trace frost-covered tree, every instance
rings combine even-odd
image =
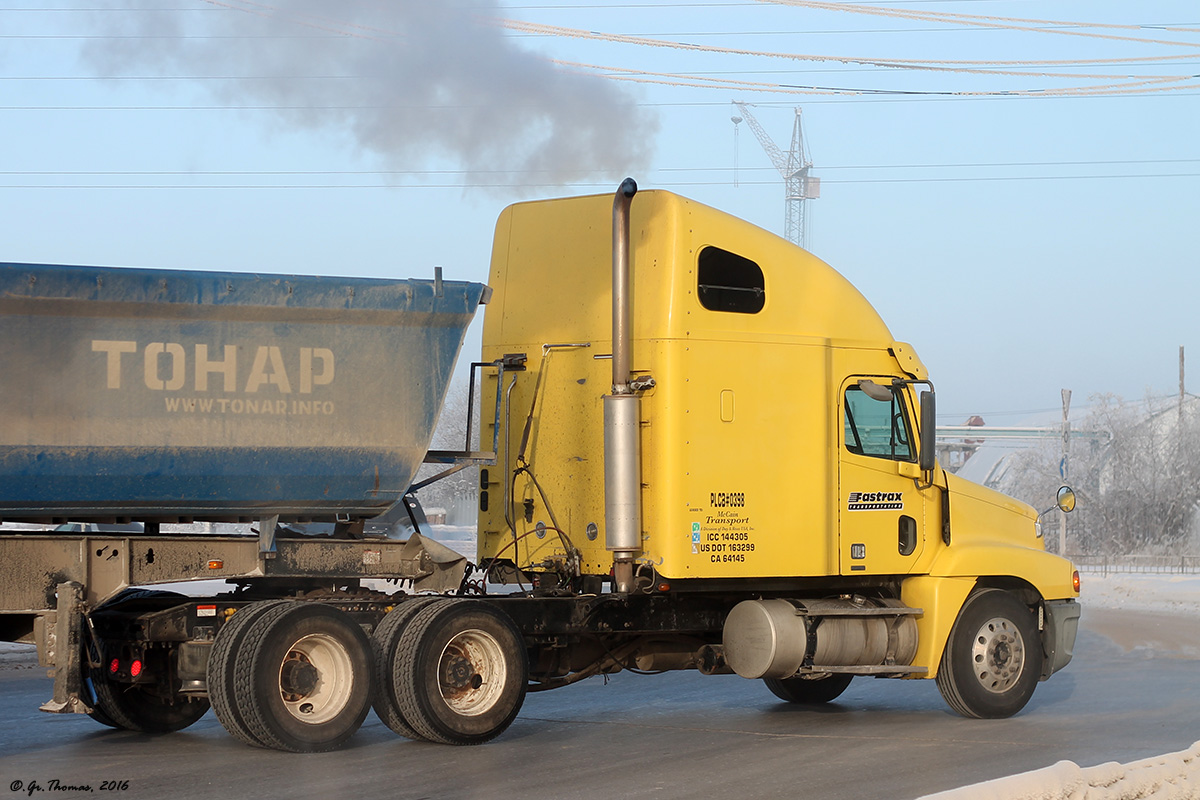
[[[1131,404],[1111,395],[1093,397],[1092,412],[1072,427],[1107,433],[1107,439],[1077,439],[1071,443],[1070,480],[1079,497],[1079,507],[1070,519],[1069,550],[1092,554],[1155,553],[1179,552],[1194,531],[1200,499],[1200,402],[1191,397],[1184,404],[1149,400]],[[1043,505],[1059,482],[1060,446],[1056,443],[1018,454],[1012,472],[1019,476],[1011,490],[1020,498]]]

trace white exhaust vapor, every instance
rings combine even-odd
[[[461,182],[521,188],[589,179],[610,180],[646,165],[657,122],[651,113],[637,106],[630,92],[601,77],[568,71],[522,47],[509,32],[492,22],[501,9],[493,0],[340,0],[278,0],[271,4],[235,0],[211,1],[198,10],[138,9],[129,13],[96,15],[106,37],[87,45],[84,60],[100,75],[139,73],[193,77],[219,101],[234,106],[262,104],[276,109],[277,119],[288,126],[348,132],[362,149],[380,157],[390,170],[419,170],[441,158],[465,172]]]

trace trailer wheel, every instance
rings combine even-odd
[[[333,607],[311,602],[289,602],[269,609],[252,622],[235,657],[234,695],[250,733],[266,747],[294,752],[319,752],[335,749],[358,730],[370,706],[374,669],[370,642],[360,626],[345,613]]]
[[[820,678],[795,677],[784,679],[765,678],[764,682],[769,690],[777,697],[790,703],[806,705],[816,705],[831,702],[842,694],[851,683],[853,675],[846,673],[832,673]]]
[[[107,727],[153,734],[171,733],[189,727],[204,716],[211,705],[206,699],[184,697],[174,694],[168,698],[152,692],[146,686],[111,681],[103,666],[105,661],[100,643],[89,636],[82,652],[85,700],[93,707],[87,716]],[[156,598],[184,599],[183,595],[169,591],[127,588],[101,606],[98,611],[116,604]]]
[[[244,607],[227,620],[217,633],[209,659],[206,674],[210,702],[219,721],[228,732],[243,743],[260,747],[264,744],[255,737],[247,725],[235,698],[234,682],[237,674],[236,667],[240,647],[251,624],[269,610],[287,602],[283,600],[270,600],[252,603]]]
[[[122,727],[104,712],[100,705],[96,694],[95,685],[99,679],[92,674],[97,670],[91,664],[100,664],[104,661],[100,658],[99,644],[90,636],[86,636],[81,655],[82,675],[81,697],[91,708],[87,715],[93,720],[107,727],[118,729]]]
[[[373,696],[373,707],[380,719],[395,733],[410,739],[420,739],[425,738],[406,721],[397,701],[391,676],[401,636],[409,623],[418,612],[431,604],[448,601],[438,597],[421,597],[403,602],[386,614],[372,635],[372,646],[374,650],[376,679]]]
[[[508,617],[490,604],[472,599],[433,604],[419,611],[402,632],[392,670],[393,690],[406,722],[425,739],[446,744],[469,745],[487,742],[502,733],[517,716],[525,696],[528,677],[527,653],[520,632]]]
[[[1014,715],[1024,707],[1032,695],[1039,677],[1041,652],[1037,629],[1031,611],[1013,595],[1002,590],[988,589],[971,595],[961,610],[952,630],[935,680],[945,701],[959,714],[972,718],[1004,718]]]
[[[94,711],[90,716],[97,721],[112,727],[153,734],[169,733],[184,729],[202,718],[210,706],[208,701],[201,698],[183,698],[176,696],[170,699],[162,698],[139,685],[111,682],[101,670],[92,670],[90,678],[95,700]]]

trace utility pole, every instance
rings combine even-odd
[[[1062,427],[1062,459],[1060,463],[1060,474],[1064,485],[1068,483],[1069,469],[1070,430],[1069,413],[1072,392],[1068,389],[1062,389],[1061,393],[1062,397],[1063,416]],[[1067,534],[1067,513],[1060,510],[1059,539],[1059,555],[1065,556],[1067,552],[1066,548]]]
[[[749,104],[733,101],[742,118],[734,122],[736,135],[738,122],[745,121],[784,180],[785,188],[785,215],[784,238],[807,249],[810,229],[806,205],[808,200],[820,198],[820,179],[808,175],[813,165],[806,150],[802,127],[801,107],[795,107],[795,116],[790,149],[786,153],[774,142],[751,112]]]
[[[1179,401],[1178,412],[1180,424],[1183,420],[1183,416],[1185,399],[1185,369],[1184,346],[1180,344],[1179,351]]]

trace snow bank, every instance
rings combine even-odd
[[[1200,615],[1200,575],[1133,574],[1111,574],[1107,576],[1086,573],[1081,576],[1081,602],[1085,607],[1116,608],[1136,610]]]
[[[926,796],[917,800],[1136,800],[1142,798],[1157,800],[1195,800],[1200,797],[1200,741],[1185,750],[1125,764],[1111,762],[1092,767],[1082,768],[1070,761],[1062,761],[1050,767]]]
[[[35,647],[30,644],[0,642],[0,670],[9,669],[20,669],[37,667],[37,656]]]

